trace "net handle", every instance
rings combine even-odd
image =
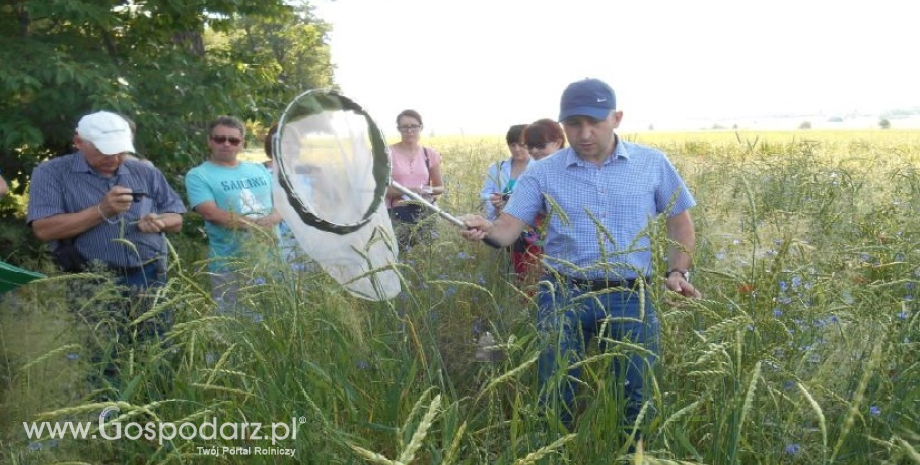
[[[411,200],[416,202],[457,226],[463,229],[469,229],[467,225],[461,220],[455,216],[445,211],[438,206],[430,202],[422,196],[400,184],[394,180],[391,180],[390,185],[395,189],[408,196]],[[482,242],[494,248],[501,248],[501,246],[487,237]]]

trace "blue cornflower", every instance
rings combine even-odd
[[[901,320],[906,320],[909,318],[910,314],[908,311],[900,311],[897,316]]]
[[[799,452],[800,448],[800,445],[796,443],[792,443],[794,444],[787,445],[784,450],[786,454],[790,455],[794,455]]]
[[[721,250],[715,254],[715,258],[718,260],[722,260],[725,258],[726,254],[724,250]]]
[[[869,407],[869,411],[870,415],[875,416],[879,416],[881,413],[881,409],[874,405]]]
[[[788,288],[788,283],[787,285],[786,281],[780,281],[779,283],[779,287],[781,292],[785,292]]]
[[[792,288],[796,288],[800,286],[801,284],[801,278],[798,276],[793,276],[792,278],[791,285],[792,283]]]
[[[781,317],[783,315],[783,311],[781,309],[777,308],[773,310],[773,316],[777,318]]]
[[[462,251],[461,251],[457,254],[457,258],[463,260],[470,258],[468,254],[466,252]]]
[[[850,305],[852,305],[855,301],[855,300],[850,291],[845,291],[841,294],[841,298],[845,304]]]
[[[80,356],[78,355],[80,354],[72,352],[67,354],[66,353],[66,358],[69,360],[73,361],[78,360]]]

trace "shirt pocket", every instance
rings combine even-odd
[[[614,234],[621,247],[633,242],[640,235],[648,235],[646,230],[650,220],[654,215],[654,195],[650,192],[645,193],[614,193],[610,195],[605,213],[610,217],[604,223],[612,226]]]

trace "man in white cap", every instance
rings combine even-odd
[[[487,238],[504,246],[510,245],[539,214],[547,214],[544,266],[546,272],[536,299],[539,305],[537,327],[543,342],[538,371],[543,390],[542,402],[567,426],[573,426],[574,384],[569,377],[580,378],[580,369],[564,369],[583,357],[591,337],[598,336],[643,347],[612,360],[613,379],[622,379],[625,423],[635,422],[643,405],[651,399],[649,379],[658,355],[659,320],[647,289],[653,284],[651,231],[656,216],[666,214],[667,235],[675,244],[668,252],[668,270],[662,277],[666,288],[691,298],[701,295],[688,280],[695,235],[689,210],[696,202],[666,155],[656,150],[619,139],[615,133],[624,113],[617,110],[614,89],[598,79],[587,79],[570,84],[562,94],[559,118],[571,146],[532,164],[515,185],[514,193],[499,218],[493,222],[476,215],[464,219],[469,229],[460,233],[471,241]]]
[[[185,206],[158,169],[138,161],[126,160],[127,155],[134,152],[133,135],[128,122],[116,113],[101,111],[83,116],[79,121],[73,140],[78,152],[48,160],[35,168],[31,176],[27,220],[37,238],[50,244],[56,262],[64,271],[77,272],[90,268],[106,270],[112,274],[117,284],[126,286],[134,292],[165,284],[164,234],[181,230]],[[117,321],[131,321],[136,316],[117,314],[110,308],[110,317]],[[166,331],[163,324],[153,329],[158,335]]]

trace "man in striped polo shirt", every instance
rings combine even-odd
[[[127,155],[135,152],[132,132],[127,121],[116,113],[101,111],[81,117],[73,139],[77,152],[48,160],[36,167],[31,175],[27,220],[37,238],[50,244],[55,260],[64,271],[74,272],[103,269],[111,273],[116,284],[126,286],[125,299],[103,308],[91,308],[93,314],[83,316],[91,321],[100,320],[115,329],[114,336],[129,338],[134,332],[129,323],[147,309],[143,299],[137,299],[137,294],[146,289],[164,285],[166,281],[164,233],[178,232],[182,226],[185,206],[158,169],[138,161],[126,160]],[[143,338],[162,336],[171,323],[171,314],[164,312],[146,321],[137,331]],[[83,293],[95,292],[91,284]],[[112,367],[106,366],[106,374],[111,375]]]
[[[84,260],[83,266],[95,262],[113,272],[118,282],[132,287],[143,288],[163,284],[165,271],[161,263],[164,249],[164,233],[178,232],[182,226],[182,215],[186,210],[181,199],[168,184],[163,174],[157,169],[141,162],[125,159],[129,153],[134,153],[133,136],[127,121],[115,113],[102,111],[84,116],[80,121],[73,140],[78,152],[49,160],[36,167],[31,177],[27,220],[37,238],[51,244],[55,250],[71,245]],[[76,262],[67,267],[76,272],[80,268]]]
[[[648,381],[658,356],[659,320],[647,289],[652,283],[652,246],[650,237],[658,215],[666,215],[667,236],[676,244],[668,253],[669,270],[663,277],[665,288],[691,298],[701,295],[688,280],[695,235],[689,210],[696,202],[668,158],[657,150],[619,139],[615,132],[624,114],[616,109],[614,89],[598,79],[587,79],[570,84],[562,94],[559,118],[571,146],[531,164],[515,185],[514,193],[499,218],[492,222],[475,215],[464,220],[470,229],[460,233],[469,240],[488,238],[502,245],[510,245],[539,214],[547,214],[544,265],[546,272],[537,296],[538,308],[537,328],[544,344],[538,367],[543,403],[569,427],[573,425],[574,385],[570,377],[580,378],[580,369],[559,370],[582,359],[591,337],[598,336],[643,347],[639,350],[625,350],[627,356],[612,358],[613,380],[623,380],[624,422],[632,424],[651,395]]]

